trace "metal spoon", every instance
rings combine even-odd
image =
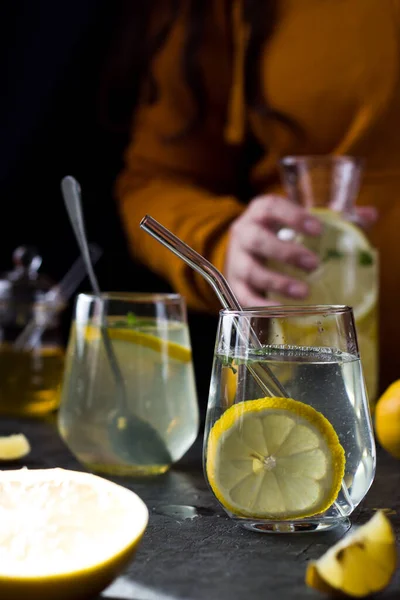
[[[121,459],[129,463],[137,465],[159,465],[171,463],[171,457],[163,441],[158,433],[150,424],[130,412],[128,404],[125,382],[107,330],[107,323],[103,315],[100,330],[107,358],[114,378],[116,389],[116,409],[109,425],[109,435],[113,448]],[[88,245],[84,222],[81,199],[81,188],[76,179],[71,176],[67,176],[62,179],[61,186],[64,201],[75,236],[82,255],[94,295],[101,301],[102,297],[99,284],[93,268]]]

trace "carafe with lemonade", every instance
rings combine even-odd
[[[324,232],[318,237],[300,235],[286,228],[277,233],[281,240],[297,240],[320,257],[320,266],[309,275],[292,266],[269,262],[269,266],[306,282],[309,287],[309,295],[303,300],[287,299],[275,293],[269,294],[271,298],[287,304],[345,304],[353,307],[359,346],[370,405],[373,406],[377,394],[378,378],[378,253],[356,222],[354,209],[362,172],[362,160],[348,156],[287,156],[280,163],[283,182],[288,199],[304,206],[322,222]],[[312,332],[305,325],[298,328],[298,343],[309,346],[313,345]]]

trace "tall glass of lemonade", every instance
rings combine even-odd
[[[286,193],[291,200],[304,206],[322,221],[323,231],[320,237],[299,235],[285,228],[277,234],[282,239],[296,239],[317,254],[320,260],[320,267],[310,275],[289,265],[276,264],[272,265],[278,270],[308,283],[310,292],[305,301],[290,300],[290,304],[346,304],[352,306],[354,315],[369,400],[372,408],[377,395],[378,381],[378,253],[356,222],[354,210],[362,172],[362,161],[351,156],[287,156],[281,162],[281,174]],[[300,325],[298,332],[298,342],[311,343],[311,330]],[[273,292],[270,297],[280,302],[288,303],[287,299]]]

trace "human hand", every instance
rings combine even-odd
[[[225,265],[225,274],[240,303],[244,306],[255,306],[277,304],[266,299],[265,292],[274,291],[290,298],[300,299],[307,297],[308,289],[306,283],[274,271],[265,266],[268,259],[293,265],[307,272],[314,270],[319,264],[318,257],[302,245],[294,241],[282,241],[277,236],[278,229],[286,227],[308,235],[319,235],[322,230],[320,222],[303,208],[279,195],[265,195],[253,199],[243,214],[234,221],[231,227]]]
[[[355,208],[354,222],[362,228],[366,230],[370,228],[373,224],[374,225],[378,218],[378,213],[375,207],[371,206],[361,206]]]

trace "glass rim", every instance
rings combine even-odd
[[[324,163],[329,164],[352,163],[358,166],[362,166],[365,161],[361,156],[353,155],[323,155],[311,154],[309,155],[288,155],[283,157],[278,161],[280,166],[284,166],[296,164],[301,163]]]
[[[153,303],[162,302],[166,304],[180,303],[184,301],[184,297],[177,293],[147,292],[102,292],[99,297],[93,293],[84,293],[86,292],[78,294],[77,298],[83,298],[89,301],[94,301],[98,299],[105,301],[109,300],[116,301],[138,303]]]
[[[259,307],[249,307],[241,310],[231,309],[223,309],[219,311],[220,316],[256,317],[275,318],[296,317],[305,316],[322,315],[327,316],[333,315],[348,314],[352,312],[352,307],[345,305],[330,305],[316,304],[314,305],[278,305]]]

